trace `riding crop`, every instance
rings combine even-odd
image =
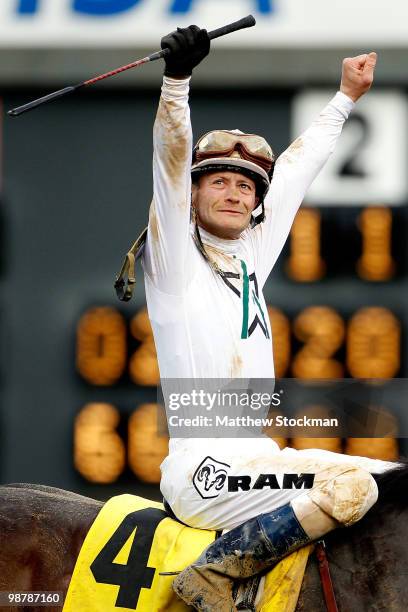
[[[138,67],[146,63],[157,60],[166,56],[172,52],[168,48],[162,50],[128,64],[74,85],[68,86],[25,104],[16,108],[9,110],[7,114],[13,117],[18,116],[23,113],[35,108],[41,105],[74,92],[81,88],[88,86],[132,68]],[[242,29],[254,26],[256,22],[252,15],[248,15],[242,19],[219,28],[208,33],[208,35],[211,40]]]

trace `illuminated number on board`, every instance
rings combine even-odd
[[[302,311],[295,320],[293,329],[295,337],[305,343],[295,357],[292,364],[292,370],[295,377],[300,378],[341,378],[343,374],[343,366],[336,360],[330,358],[342,345],[345,333],[344,322],[335,310],[329,307],[313,306]]]
[[[282,378],[285,374],[290,364],[291,346],[291,334],[289,318],[280,310],[271,306],[267,306],[272,332],[275,375],[276,378]]]
[[[358,225],[362,235],[362,254],[357,264],[357,272],[359,276],[365,280],[372,281],[384,281],[389,280],[393,276],[395,269],[395,264],[392,258],[391,251],[392,229],[392,213],[388,208],[380,207],[371,207],[364,210],[359,216]]]
[[[289,277],[298,282],[310,282],[319,280],[324,275],[325,269],[325,265],[320,255],[321,215],[316,209],[302,208],[297,214],[293,223],[290,235],[290,256],[286,265]]]
[[[158,385],[160,378],[155,345],[150,321],[147,313],[147,309],[145,307],[133,317],[130,326],[131,335],[142,343],[132,356],[129,363],[129,374],[132,381],[137,384],[144,386],[154,386]]]
[[[396,375],[400,367],[400,323],[393,313],[387,309],[379,307],[367,307],[360,310],[353,316],[348,326],[347,341],[347,366],[351,375],[357,378],[391,378]]]
[[[126,451],[124,443],[116,430],[120,421],[120,415],[116,407],[110,404],[93,402],[86,405],[75,418],[74,431],[74,464],[77,470],[89,481],[107,484],[115,481],[124,470],[126,462]]]
[[[147,566],[155,531],[160,522],[169,516],[163,511],[154,507],[129,513],[89,567],[97,583],[116,585],[120,587],[116,601],[114,606],[136,610],[141,588],[150,588],[154,577],[155,569]],[[131,536],[135,532],[126,565],[115,563],[114,560]]]
[[[168,454],[168,442],[169,442],[166,417],[164,407],[157,404],[147,403],[139,406],[131,415],[128,422],[128,464],[130,468],[140,481],[157,484],[159,484],[161,477],[160,465]]]
[[[106,386],[115,383],[123,374],[126,364],[126,327],[122,315],[112,308],[106,307],[97,307],[89,310],[81,317],[77,329],[77,368],[82,377],[92,384]]]

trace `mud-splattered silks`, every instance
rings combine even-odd
[[[274,378],[271,330],[262,288],[287,238],[295,215],[309,186],[331,153],[353,102],[339,91],[311,127],[301,135],[302,146],[290,146],[277,160],[270,189],[265,199],[265,221],[253,228],[248,227],[237,240],[229,240],[217,237],[200,227],[200,234],[206,253],[225,274],[219,275],[203,256],[194,241],[195,224],[190,222],[192,134],[188,101],[189,79],[177,80],[165,77],[154,129],[154,145],[153,166],[154,191],[149,220],[147,241],[143,257],[147,303],[154,334],[161,378]],[[241,294],[239,300],[232,286]]]
[[[188,101],[189,79],[179,80],[164,78],[159,107],[154,128],[154,144],[153,167],[154,190],[143,262],[147,303],[155,340],[161,377],[177,379],[229,379],[274,378],[272,336],[263,290],[266,281],[285,243],[296,213],[308,188],[332,152],[354,102],[339,91],[294,146],[290,146],[277,160],[270,189],[265,199],[265,221],[252,228],[248,227],[237,240],[228,240],[217,237],[200,227],[200,234],[206,253],[225,274],[221,276],[208,262],[194,242],[195,227],[191,220],[191,166],[192,134]],[[250,459],[260,454],[271,457],[280,452],[278,446],[269,438],[243,443],[241,439],[224,440],[220,454],[215,439],[208,439],[198,458],[196,452],[197,440],[171,438],[169,446],[169,455],[162,465],[162,491],[169,503],[180,499],[188,507],[190,497],[186,492],[192,490],[208,513],[205,517],[210,520],[210,510],[214,505],[214,499],[202,499],[192,485],[192,475],[200,457],[214,456],[228,464],[235,458]]]

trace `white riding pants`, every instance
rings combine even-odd
[[[161,492],[179,520],[193,527],[205,529],[229,530],[260,514],[269,512],[306,494],[317,506],[341,525],[351,525],[362,517],[377,500],[378,490],[371,473],[380,473],[396,467],[395,463],[341,454],[318,449],[296,450],[288,447],[282,450],[269,438],[246,440],[213,439],[209,442],[204,440],[187,440],[178,446],[162,463]]]

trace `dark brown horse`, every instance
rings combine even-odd
[[[350,528],[337,530],[328,535],[325,539],[335,593],[340,612],[402,612],[408,610],[408,464],[401,469],[375,476],[379,489],[379,500],[361,521]],[[322,591],[315,556],[310,557],[296,612],[327,612],[322,598]]]
[[[38,485],[17,484],[0,487],[0,591],[61,591],[66,592],[78,553],[88,530],[103,503],[64,490]],[[379,501],[363,520],[351,528],[338,530],[329,535],[326,540],[333,583],[340,612],[405,612],[408,608],[408,465],[400,469],[376,477],[380,492]],[[326,612],[315,557],[310,557],[297,608],[299,612]],[[43,607],[0,608],[12,612],[43,612]],[[60,612],[60,606],[47,609]]]

